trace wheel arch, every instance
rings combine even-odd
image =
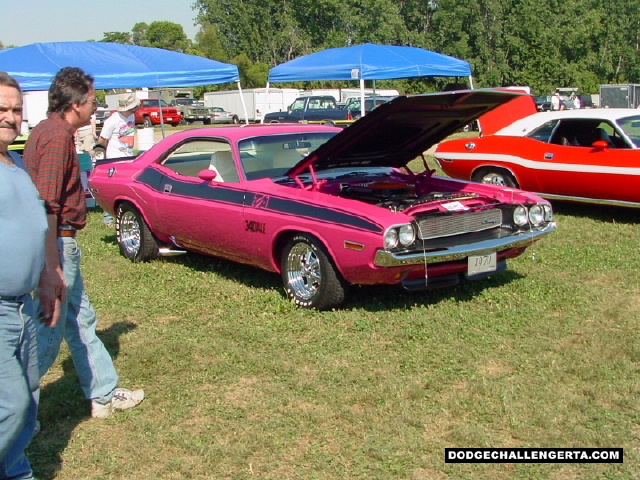
[[[116,198],[113,208],[113,214],[116,215],[119,207],[124,204],[128,204],[132,206],[140,214],[148,227],[150,224],[149,219],[144,211],[141,207],[138,202],[128,197],[122,197],[120,198]],[[149,230],[159,243],[167,243],[165,239],[160,239],[153,230],[149,226]]]
[[[475,168],[471,173],[470,180],[473,180],[476,176],[481,174],[485,171],[501,171],[511,176],[515,180],[517,188],[520,188],[520,182],[517,175],[515,173],[511,168],[502,165],[490,164],[484,164]]]
[[[334,251],[324,237],[318,232],[308,229],[292,228],[281,230],[274,238],[271,253],[271,262],[272,266],[277,273],[281,275],[281,256],[284,248],[288,241],[296,235],[308,235],[317,241],[326,251],[329,260],[340,275],[344,278],[344,275],[342,270],[335,260],[336,256]]]

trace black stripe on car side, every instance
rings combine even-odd
[[[364,230],[375,232],[382,232],[382,228],[377,224],[365,218],[326,207],[321,207],[302,202],[271,196],[269,196],[268,206],[262,207],[264,210],[277,212],[281,214],[314,219],[319,221],[340,224]],[[251,196],[256,197],[258,194],[247,193],[247,207],[261,208],[252,202]]]
[[[309,218],[319,221],[344,225],[372,232],[383,232],[380,225],[363,217],[329,208],[312,205],[302,202],[269,195],[263,195],[225,187],[211,188],[208,182],[195,183],[189,182],[183,182],[170,178],[153,168],[147,168],[136,180],[159,192],[164,192],[164,184],[171,184],[170,194],[234,204],[249,208],[260,209],[286,215]]]
[[[147,168],[137,179],[137,181],[147,185],[158,192],[165,193],[164,186],[166,184],[171,186],[171,190],[170,194],[203,199],[208,200],[214,200],[222,202],[243,205],[244,201],[245,192],[237,189],[223,188],[211,188],[208,182],[202,181],[198,183],[184,182],[171,178],[152,168]]]

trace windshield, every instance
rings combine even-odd
[[[617,120],[618,126],[624,131],[627,136],[633,143],[636,148],[640,148],[640,115],[634,116],[622,118]]]
[[[164,100],[158,99],[146,99],[148,100],[144,100],[145,105],[150,106],[158,107],[158,103],[161,107],[167,107],[168,105]]]
[[[294,133],[253,137],[239,141],[239,149],[240,157],[246,176],[250,180],[284,175],[288,170],[294,166],[310,152],[316,149],[334,136],[338,132],[313,132],[311,133]]]

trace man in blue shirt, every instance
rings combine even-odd
[[[4,72],[0,72],[0,249],[3,253],[0,257],[0,479],[24,480],[33,478],[31,467],[24,452],[33,435],[37,413],[40,375],[38,365],[36,336],[32,302],[30,294],[41,283],[40,297],[43,302],[43,322],[50,325],[57,322],[59,314],[59,304],[51,288],[47,287],[45,264],[45,236],[48,227],[44,207],[35,187],[26,171],[19,155],[8,151],[9,146],[19,134],[22,121],[22,95],[19,85],[15,79]]]

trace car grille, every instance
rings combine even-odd
[[[493,208],[488,210],[459,213],[434,216],[426,216],[418,218],[418,238],[423,240],[456,235],[472,232],[477,232],[500,227],[502,222],[502,213],[500,209]]]

